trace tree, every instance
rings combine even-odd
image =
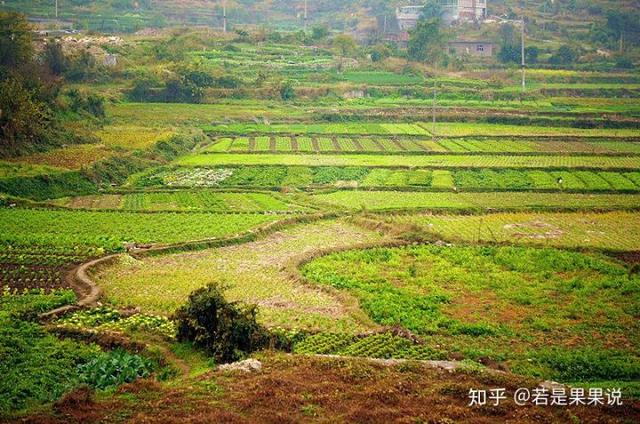
[[[442,19],[444,12],[439,0],[429,0],[422,10],[420,18],[425,20],[434,19]]]
[[[50,117],[49,110],[46,104],[34,98],[32,93],[16,78],[10,78],[0,82],[0,139],[4,145],[0,145],[0,152],[3,153],[20,151],[25,144],[36,144],[47,139],[45,132]]]
[[[383,44],[378,44],[372,48],[371,53],[371,60],[374,62],[378,62],[383,60],[392,55],[391,49],[387,46]]]
[[[350,36],[346,34],[339,34],[332,40],[332,44],[335,49],[343,56],[347,56],[353,53],[357,50],[357,44],[355,40]]]
[[[551,64],[562,65],[566,65],[573,64],[578,58],[578,53],[568,45],[562,45],[555,54],[553,54],[549,61]]]
[[[317,41],[322,40],[328,37],[329,35],[329,31],[327,27],[323,26],[314,26],[312,29],[311,38],[312,40]]]
[[[410,33],[410,37],[408,45],[408,54],[411,59],[424,62],[439,57],[443,54],[443,47],[444,37],[440,30],[440,19],[431,19],[429,20],[420,20],[417,25]]]
[[[24,16],[20,14],[0,12],[0,67],[15,68],[32,60],[33,52],[31,32],[31,28]]]
[[[67,70],[68,66],[68,61],[64,54],[61,44],[57,42],[50,42],[47,43],[43,52],[44,61],[46,65],[50,71],[53,75],[60,76]]]
[[[282,100],[287,101],[295,99],[295,91],[293,85],[291,81],[285,81],[280,88],[280,95],[282,99]]]

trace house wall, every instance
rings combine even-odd
[[[448,44],[450,53],[458,55],[468,55],[482,57],[492,57],[494,52],[494,46],[492,43],[478,42],[452,42]]]

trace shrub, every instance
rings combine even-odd
[[[216,284],[211,284],[206,287],[195,291],[190,295],[187,304],[176,311],[174,319],[177,325],[177,338],[179,342],[189,341],[222,362],[230,362],[240,359],[250,353],[267,345],[268,341],[267,331],[256,321],[257,309],[255,305],[250,306],[235,302],[228,302],[224,297],[223,292],[226,287]]]

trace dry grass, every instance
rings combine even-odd
[[[123,386],[116,396],[102,401],[70,402],[59,405],[57,415],[32,417],[30,422],[67,423],[81,422],[184,423],[303,423],[308,422],[331,423],[353,422],[366,423],[441,423],[458,422],[481,423],[553,423],[557,422],[610,423],[637,422],[640,418],[640,405],[628,403],[617,408],[589,407],[552,407],[516,406],[510,399],[498,406],[468,407],[468,392],[470,388],[488,389],[503,386],[511,395],[517,387],[535,388],[536,382],[501,374],[464,371],[447,372],[416,363],[405,363],[390,366],[354,359],[316,358],[267,353],[259,357],[263,362],[263,371],[250,374],[216,372],[166,387],[146,380]]]

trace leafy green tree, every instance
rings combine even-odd
[[[15,68],[31,61],[34,53],[32,45],[31,28],[24,16],[20,14],[0,12],[0,67]]]
[[[37,144],[44,141],[48,138],[46,132],[48,123],[51,117],[49,109],[46,104],[34,97],[18,78],[10,78],[0,82],[0,153],[18,152],[26,145]]]
[[[572,64],[576,62],[578,58],[578,53],[574,49],[567,45],[562,45],[558,50],[549,60],[550,63],[558,65],[568,65]]]
[[[285,101],[289,101],[295,99],[296,93],[295,95],[295,90],[291,81],[285,81],[280,88],[280,94],[281,98]]]
[[[440,19],[443,17],[444,11],[441,5],[439,0],[429,0],[426,4],[422,10],[421,15],[421,19],[427,20],[432,19]]]
[[[354,38],[349,35],[345,34],[340,34],[333,38],[332,42],[332,46],[343,56],[348,56],[354,53],[357,49],[357,44]]]
[[[311,39],[315,41],[319,41],[325,39],[329,36],[329,31],[327,27],[325,26],[315,26],[312,28]]]
[[[428,20],[420,20],[415,28],[410,31],[410,37],[408,45],[408,54],[411,59],[423,62],[430,61],[443,55],[444,43],[444,34],[441,32],[440,19],[430,19]]]
[[[385,59],[390,56],[391,56],[392,52],[390,48],[387,46],[383,44],[378,44],[372,48],[371,53],[371,60],[374,62],[379,62]]]

